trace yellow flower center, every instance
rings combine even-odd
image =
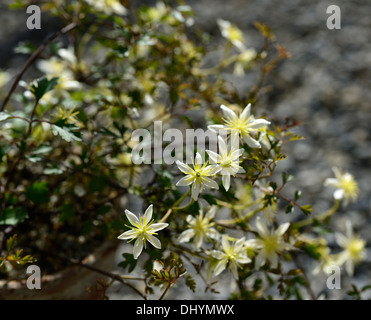
[[[356,182],[353,178],[353,177],[349,175],[344,175],[346,176],[343,176],[339,179],[338,186],[343,190],[346,197],[350,198],[355,200],[358,196],[358,192],[359,192],[358,186]]]
[[[361,260],[364,252],[365,243],[362,239],[356,238],[352,238],[348,243],[346,246],[346,249],[351,259],[357,261],[357,260]]]
[[[220,165],[223,167],[228,167],[230,166],[232,162],[231,159],[227,158],[228,159],[223,160]]]
[[[268,254],[270,254],[274,252],[277,252],[279,247],[279,243],[277,237],[278,236],[274,236],[271,234],[265,239],[264,240],[265,247],[265,252]]]

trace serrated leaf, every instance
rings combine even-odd
[[[49,80],[45,77],[41,77],[43,78],[38,79],[31,84],[31,91],[34,95],[36,99],[36,100],[40,100],[46,93],[54,89],[55,87],[58,83],[58,77],[53,77],[53,78]]]
[[[8,238],[6,243],[7,251],[11,251],[14,247],[16,243],[17,239],[17,235],[15,233],[14,235]]]
[[[186,275],[185,279],[185,283],[188,288],[193,292],[195,292],[196,287],[196,283],[192,276],[190,275]]]
[[[310,215],[312,211],[311,205],[303,205],[305,206],[301,206],[300,208],[305,215]]]
[[[61,138],[68,142],[70,142],[73,140],[78,141],[82,141],[82,139],[80,137],[76,136],[74,132],[71,131],[79,128],[77,127],[60,127],[56,125],[51,125],[52,131],[55,136],[59,135]]]
[[[131,273],[135,268],[137,264],[137,260],[135,259],[134,258],[133,254],[125,253],[123,253],[122,256],[123,256],[125,260],[122,261],[117,265],[125,269],[128,265],[128,272]]]

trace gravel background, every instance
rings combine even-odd
[[[216,23],[216,18],[222,18],[233,22],[244,31],[247,45],[257,48],[261,45],[261,38],[252,25],[254,21],[260,21],[270,26],[279,43],[288,49],[293,58],[282,63],[272,72],[267,81],[274,88],[259,103],[259,107],[267,110],[269,114],[282,121],[287,117],[292,117],[304,123],[296,132],[305,136],[307,140],[290,143],[285,150],[289,157],[281,163],[279,170],[288,170],[296,177],[287,192],[300,188],[303,192],[303,203],[313,203],[313,214],[322,212],[331,206],[331,191],[323,187],[323,181],[332,175],[331,166],[338,166],[352,173],[359,183],[360,193],[358,202],[341,208],[331,225],[338,230],[344,230],[344,219],[350,219],[358,233],[371,245],[371,143],[371,89],[371,4],[369,0],[356,1],[270,0],[229,0],[228,2],[220,0],[185,1],[192,6],[196,14],[196,26],[202,28],[216,38],[211,46],[217,46],[220,40],[220,33]],[[0,7],[0,21],[6,28],[0,28],[0,69],[7,69],[11,72],[18,71],[24,57],[12,55],[12,48],[19,40],[32,38],[41,41],[47,33],[60,27],[51,20],[45,23],[41,31],[28,31],[25,25],[26,13],[16,12],[9,15],[2,0]],[[357,285],[371,284],[371,256],[369,248],[366,261],[357,268],[354,278]],[[168,298],[179,299],[227,298],[223,292],[217,296],[204,295],[201,283],[196,295],[191,295],[182,288],[174,288]],[[341,8],[341,30],[329,30],[326,26],[327,15],[326,8],[334,3]],[[240,79],[227,75],[234,85],[242,91],[249,89],[254,78],[248,74]],[[346,292],[349,288],[349,283],[345,280],[342,285],[343,289],[325,292],[325,297],[330,299],[346,298]],[[129,299],[134,298],[128,293],[113,286],[109,292],[112,299]],[[323,275],[314,280],[314,292],[320,293],[324,286],[326,279]],[[127,247],[123,246],[116,255],[119,259],[121,251],[127,251]],[[229,279],[225,278],[222,285],[228,285]],[[307,265],[309,270],[314,266]]]

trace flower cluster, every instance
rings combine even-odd
[[[218,133],[225,132],[229,135],[231,142],[231,147],[228,147],[226,142],[222,135],[218,136],[219,155],[211,150],[205,150],[209,156],[209,162],[202,162],[202,156],[197,152],[195,159],[191,159],[193,168],[178,160],[177,163],[178,169],[187,175],[177,182],[177,186],[187,186],[191,185],[192,193],[192,197],[196,202],[200,193],[206,187],[214,189],[219,189],[218,185],[212,178],[218,173],[222,175],[222,183],[226,191],[230,190],[231,176],[235,176],[238,173],[245,173],[244,169],[239,165],[241,161],[240,158],[244,153],[244,149],[236,147],[240,138],[251,148],[261,148],[259,141],[250,136],[257,133],[260,129],[264,128],[271,123],[264,119],[255,119],[251,112],[251,104],[248,104],[238,117],[232,109],[224,105],[220,105],[224,115],[225,124],[221,125],[210,125],[209,129]]]

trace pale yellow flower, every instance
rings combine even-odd
[[[235,112],[229,108],[224,105],[220,105],[224,116],[224,125],[209,125],[208,128],[216,133],[220,130],[225,130],[233,135],[237,135],[241,137],[245,143],[252,148],[261,148],[260,142],[256,140],[250,135],[258,132],[263,128],[270,124],[270,122],[264,119],[255,119],[253,115],[251,115],[251,104],[248,104],[242,112],[237,116]]]
[[[333,195],[335,199],[339,200],[344,199],[344,204],[347,205],[349,201],[354,202],[358,198],[359,190],[358,185],[354,178],[351,174],[347,172],[343,172],[334,166],[333,171],[335,175],[335,178],[327,178],[324,184],[327,186],[331,186],[336,188]]]
[[[146,245],[146,241],[150,242],[156,249],[161,249],[161,242],[155,237],[157,231],[159,231],[167,227],[169,225],[166,223],[156,223],[154,224],[152,219],[153,205],[151,204],[145,212],[143,216],[139,215],[139,218],[134,214],[128,210],[125,210],[125,213],[128,219],[132,226],[130,230],[123,233],[117,239],[126,240],[130,239],[130,241],[136,239],[133,250],[134,259],[137,259]]]
[[[216,223],[212,222],[216,212],[216,207],[212,206],[207,212],[205,216],[203,213],[203,209],[200,209],[198,216],[194,216],[188,215],[186,219],[189,226],[190,227],[179,235],[178,241],[182,243],[183,242],[189,242],[193,237],[196,250],[202,246],[204,238],[209,239],[217,239],[218,233],[214,227]]]
[[[340,265],[345,264],[346,271],[351,277],[354,272],[354,267],[360,262],[365,259],[366,255],[365,246],[366,242],[357,235],[354,234],[350,221],[346,221],[346,235],[338,233],[335,234],[336,240],[339,246],[344,249],[339,255],[338,262]]]
[[[259,237],[255,239],[247,240],[246,243],[256,248],[259,252],[255,259],[255,268],[257,269],[264,265],[268,259],[270,263],[272,268],[277,268],[279,259],[279,254],[285,251],[295,249],[292,245],[284,241],[283,236],[288,229],[291,223],[284,223],[279,226],[276,230],[272,229],[269,230],[265,222],[261,220],[261,218],[257,216],[256,222],[256,226],[258,233]]]
[[[221,136],[218,136],[219,155],[213,151],[209,150],[206,151],[213,162],[216,163],[215,167],[216,169],[215,173],[220,173],[222,176],[222,181],[224,188],[228,191],[230,187],[230,176],[233,176],[238,173],[245,173],[244,169],[238,164],[241,162],[240,157],[243,153],[245,149],[236,149],[232,144],[232,148],[228,148],[224,140]]]
[[[193,168],[182,162],[177,159],[176,163],[180,171],[181,171],[187,175],[179,180],[176,185],[179,186],[187,186],[191,185],[191,193],[193,200],[197,201],[200,192],[207,187],[215,189],[219,188],[217,183],[209,177],[215,175],[215,167],[207,164],[207,162],[203,164],[201,155],[197,152],[195,159],[192,158]]]
[[[95,8],[97,11],[102,12],[108,15],[113,14],[124,15],[127,13],[127,9],[121,4],[119,0],[85,0],[88,4]]]
[[[243,34],[241,30],[236,26],[230,22],[222,19],[217,19],[217,23],[221,31],[222,36],[228,40],[235,46],[242,51],[243,50],[245,49],[243,42],[244,42],[243,38]]]
[[[222,250],[214,250],[211,252],[211,256],[220,261],[216,265],[214,271],[215,276],[219,275],[224,269],[228,268],[232,273],[235,279],[238,279],[238,268],[242,268],[241,264],[246,264],[251,262],[251,259],[247,257],[245,245],[245,237],[235,241],[230,244],[228,237],[229,236],[223,235],[221,243],[222,247]]]

